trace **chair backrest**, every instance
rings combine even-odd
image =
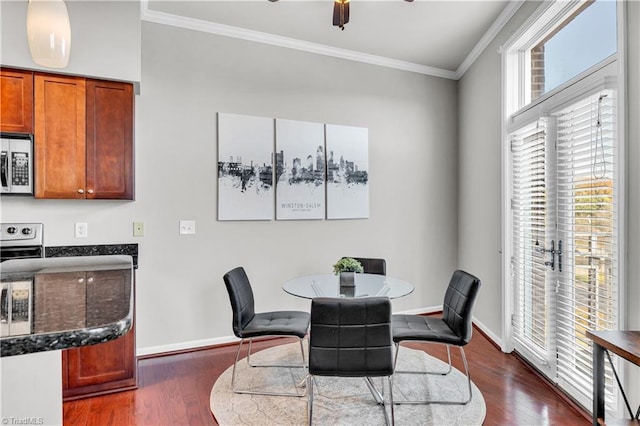
[[[327,376],[356,377],[390,376],[393,372],[393,349],[391,321],[391,303],[387,297],[368,297],[355,299],[339,298],[313,298],[311,306],[311,320],[309,346],[309,373],[313,375]]]
[[[255,316],[254,303],[254,297],[250,282],[243,267],[237,267],[226,273],[223,278],[229,295],[233,313],[233,328],[234,334],[238,337],[243,337],[243,331],[246,326]]]
[[[385,259],[371,258],[360,258],[354,257],[354,259],[358,261],[362,264],[364,272],[365,273],[382,275],[386,275],[386,263]]]
[[[481,282],[478,278],[462,270],[456,270],[452,276],[444,298],[443,309],[443,319],[453,332],[464,340],[465,344],[470,341],[472,334],[472,312]]]

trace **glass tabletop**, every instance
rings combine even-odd
[[[413,292],[414,287],[411,283],[392,277],[383,275],[360,273],[355,274],[355,285],[351,287],[340,286],[339,276],[332,274],[321,274],[309,275],[292,279],[287,281],[283,285],[283,290],[288,293],[295,296],[310,299],[317,297],[344,297],[357,298],[362,297],[385,296],[391,299],[405,296]]]

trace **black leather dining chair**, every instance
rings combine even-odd
[[[243,267],[238,267],[225,274],[223,278],[229,295],[233,313],[233,332],[240,340],[233,367],[231,385],[233,392],[238,393],[281,396],[304,396],[306,392],[283,392],[244,390],[235,387],[236,369],[243,342],[248,339],[247,363],[252,367],[290,367],[305,368],[305,360],[303,344],[303,339],[307,334],[310,318],[310,313],[299,311],[276,311],[256,313],[254,307],[254,296],[250,282]],[[293,336],[299,338],[302,360],[302,364],[286,365],[252,365],[250,361],[252,338],[264,336]]]
[[[460,401],[432,400],[396,401],[396,404],[427,404],[431,403],[464,405],[471,401],[472,395],[471,380],[466,357],[463,347],[470,341],[472,334],[472,313],[481,283],[478,278],[462,270],[458,270],[453,273],[444,297],[442,318],[416,315],[393,315],[392,319],[393,327],[393,339],[396,345],[395,367],[399,354],[400,344],[405,341],[418,341],[445,344],[447,349],[449,368],[446,372],[395,371],[396,374],[435,374],[448,375],[452,370],[450,347],[455,345],[459,348],[462,358],[468,383],[468,399]]]
[[[312,298],[311,311],[311,321],[309,343],[309,374],[307,380],[308,404],[308,421],[311,426],[313,415],[313,376],[362,377],[367,380],[371,377],[387,377],[389,382],[389,395],[391,411],[391,425],[395,422],[393,403],[393,346],[391,328],[391,301],[385,297],[372,297],[356,299],[334,298]],[[384,384],[381,393],[377,394],[384,413],[386,422],[390,423],[384,401]],[[375,390],[369,380],[371,392]]]
[[[375,258],[364,258],[354,257],[354,259],[360,262],[363,267],[363,272],[365,273],[382,275],[386,275],[386,263],[385,259]]]

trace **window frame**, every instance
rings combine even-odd
[[[613,68],[616,74],[618,119],[617,124],[618,148],[618,185],[616,192],[618,206],[615,217],[618,223],[618,267],[619,273],[618,322],[621,328],[625,327],[627,313],[624,301],[626,297],[626,246],[626,187],[625,183],[626,171],[626,56],[626,3],[617,0],[617,52],[576,76],[525,105],[528,91],[531,87],[530,50],[547,35],[554,31],[557,24],[582,7],[584,2],[573,0],[568,2],[562,1],[544,2],[498,50],[501,55],[502,67],[502,236],[503,255],[502,260],[503,328],[502,351],[512,352],[514,348],[512,320],[513,308],[513,294],[511,286],[511,278],[513,251],[512,219],[511,202],[512,195],[511,182],[512,171],[511,164],[510,133],[519,126],[538,117],[544,116],[555,107],[591,90],[596,86],[607,83],[607,76]],[[556,99],[550,106],[551,98]]]

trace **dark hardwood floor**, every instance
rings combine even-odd
[[[178,425],[213,425],[217,424],[209,408],[209,395],[216,378],[233,363],[236,346],[231,345],[216,348],[139,360],[139,389],[79,400],[64,403],[64,425],[147,425],[151,426]],[[481,391],[485,399],[487,410],[485,425],[588,425],[592,422],[586,412],[579,411],[554,392],[553,388],[514,355],[502,353],[481,333],[476,330],[471,341],[465,348],[473,381]],[[446,349],[441,345],[411,344],[412,347],[425,349],[431,355],[446,360]],[[253,344],[255,349],[262,349],[279,344],[292,342],[292,339],[276,339]],[[463,369],[458,349],[452,348],[453,362],[458,369]]]

